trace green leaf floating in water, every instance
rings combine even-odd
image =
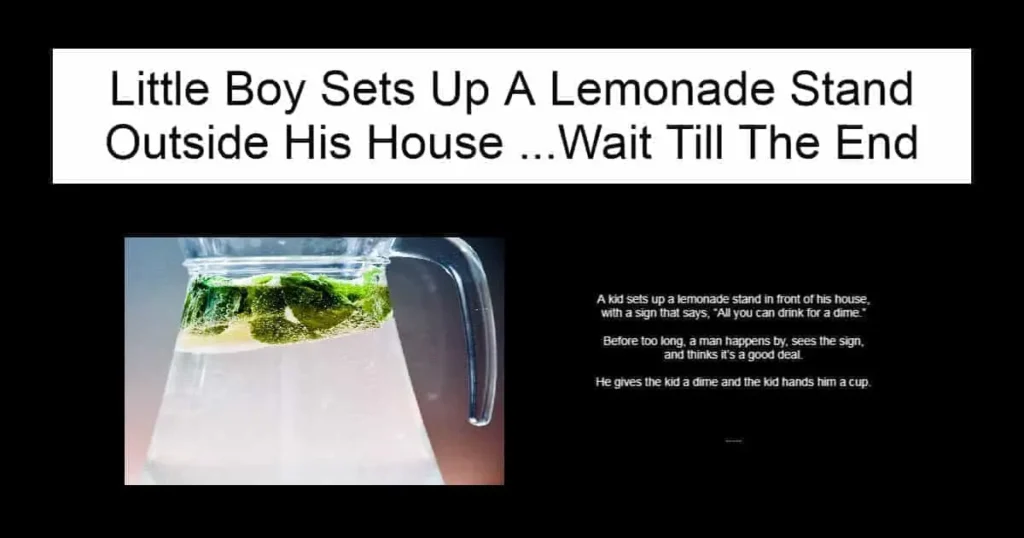
[[[248,313],[258,316],[265,315],[284,315],[286,306],[284,290],[280,287],[262,286],[258,285],[247,288],[247,294],[248,302],[247,307]]]
[[[230,281],[221,277],[208,277],[191,282],[186,298],[182,316],[182,326],[200,326],[204,328],[224,325],[237,314],[240,309],[245,291],[244,288],[232,287]]]
[[[283,317],[268,316],[256,318],[250,321],[250,330],[254,339],[264,343],[274,343],[278,344],[299,342],[299,341],[317,338],[316,334],[308,328],[300,324],[292,322]]]
[[[380,282],[381,269],[375,268],[365,273],[361,282],[337,280],[323,275],[315,276],[304,273],[292,273],[285,275],[262,275],[237,282],[223,277],[197,277],[190,283],[181,318],[182,328],[194,334],[214,336],[225,331],[232,321],[248,322],[252,338],[264,343],[281,344],[321,338],[347,332],[376,328],[392,314],[392,307],[388,287]]]
[[[338,286],[333,286],[322,277],[314,278],[302,273],[294,273],[280,278],[285,300],[295,318],[304,325],[315,330],[329,329],[352,317],[355,307],[348,295]]]

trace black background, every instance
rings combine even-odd
[[[967,424],[977,418],[965,413],[971,382],[963,373],[977,364],[976,350],[969,349],[977,314],[971,302],[972,186],[536,186],[407,186],[382,189],[370,186],[287,186],[312,200],[302,220],[205,221],[190,208],[160,203],[175,186],[131,186],[135,204],[123,204],[103,230],[92,227],[92,241],[70,243],[66,254],[121,260],[123,233],[226,234],[403,235],[410,226],[420,234],[505,235],[505,485],[528,488],[550,482],[573,484],[654,483],[693,477],[722,465],[761,462],[792,467],[839,466],[846,472],[879,472],[892,467],[924,477],[950,471],[947,456],[963,463]],[[810,354],[804,364],[761,366],[762,374],[867,375],[875,384],[869,391],[614,391],[594,388],[594,375],[706,375],[717,367],[683,362],[663,363],[649,351],[601,350],[602,335],[629,334],[859,334],[868,344],[862,352],[827,351]],[[872,303],[866,320],[840,323],[778,323],[636,322],[602,320],[595,302],[598,293],[651,294],[828,293],[868,295]],[[59,186],[52,193],[67,217],[84,223],[103,203],[102,192],[112,197],[129,189],[113,186]],[[350,207],[341,221],[318,201],[342,194],[386,201],[395,216],[381,222],[379,208]],[[488,204],[487,211],[441,213],[418,201],[452,196]],[[245,186],[247,199],[273,198],[282,186]],[[232,198],[239,186],[203,186],[202,197]],[[81,267],[83,278],[104,278],[104,264]],[[718,372],[755,373],[748,364],[721,364]],[[110,303],[111,319],[120,319],[120,302]],[[743,444],[726,444],[724,438],[743,438]]]
[[[506,304],[505,395],[506,483],[509,490],[551,495],[545,484],[660,484],[751,461],[789,468],[841,470],[935,477],[971,462],[959,449],[977,439],[968,431],[977,419],[965,409],[977,355],[969,347],[978,318],[972,293],[980,271],[972,246],[977,226],[983,143],[974,145],[974,185],[774,185],[760,186],[658,185],[206,186],[46,186],[46,210],[75,227],[74,235],[52,249],[53,260],[93,260],[76,267],[78,278],[121,284],[116,276],[124,234],[339,234],[504,236],[506,240]],[[600,319],[594,301],[598,293],[702,294],[707,293],[847,293],[868,295],[872,302],[868,321],[851,328],[828,323],[824,332],[864,334],[868,347],[861,353],[832,352],[813,355],[803,366],[818,374],[866,373],[875,385],[867,392],[772,391],[759,392],[612,391],[593,387],[594,375],[690,374],[697,371],[690,363],[663,364],[648,351],[602,351],[599,337],[626,331]],[[851,23],[848,33],[825,27],[787,34],[775,26],[761,35],[721,30],[710,41],[669,37],[674,34],[635,29],[649,39],[631,40],[629,46],[847,46],[867,29]],[[109,360],[109,372],[94,364],[68,363],[68,382],[110,395],[110,450],[96,448],[95,480],[112,483],[117,477],[118,360]],[[899,22],[877,23],[869,34],[881,36],[871,46],[971,46],[945,31],[916,41]],[[272,212],[204,214],[204,199],[228,200],[242,211],[254,201],[284,196],[307,201],[290,204],[303,218],[287,220]],[[120,332],[71,326],[67,338],[53,343],[56,352],[81,356],[79,341],[87,340],[112,351],[121,349]],[[60,435],[101,438],[97,409],[81,410],[64,422]],[[673,321],[667,331],[652,321],[636,327],[644,333],[737,332],[741,325],[718,327]],[[312,46],[427,46],[395,38],[384,44],[320,35],[319,44],[308,43]],[[58,46],[140,46],[139,41],[111,43],[112,34],[96,33],[90,39],[59,38]],[[758,333],[820,330],[786,323],[756,327]],[[167,203],[184,189],[196,193],[196,206]],[[624,30],[587,43],[622,47]],[[121,303],[112,299],[100,316],[120,321]],[[447,34],[430,42],[432,46],[470,46]],[[189,46],[240,46],[208,37]],[[567,36],[552,43],[549,34],[545,45],[585,46]],[[343,204],[342,200],[377,200],[388,212],[375,205]],[[740,376],[748,365],[732,364],[722,368]],[[744,438],[743,444],[725,444],[724,437]],[[984,60],[974,51],[976,73]],[[264,45],[282,46],[275,37]]]
[[[516,454],[529,453],[531,462],[543,459],[534,449],[558,451],[551,464],[573,481],[664,480],[693,476],[695,462],[750,460],[808,466],[816,463],[874,470],[885,464],[928,473],[929,457],[958,447],[963,434],[958,416],[949,414],[950,397],[971,387],[963,377],[950,386],[952,374],[974,360],[966,346],[972,318],[966,277],[972,262],[965,255],[971,222],[963,210],[969,187],[933,187],[925,205],[915,187],[773,187],[757,188],[635,189],[632,197],[616,191],[611,207],[633,207],[633,211],[609,210],[601,226],[577,235],[554,235],[541,248],[525,237],[509,241],[509,336],[509,356],[529,355],[530,366],[508,360],[508,482],[519,479]],[[830,293],[867,295],[872,303],[865,320],[806,322],[611,321],[600,318],[595,301],[597,293],[651,294]],[[857,352],[835,350],[811,352],[803,363],[786,365],[665,363],[652,351],[601,350],[602,335],[744,334],[857,334],[865,337],[867,348]],[[868,391],[770,390],[663,391],[646,389],[614,390],[593,388],[593,376],[714,375],[863,375],[874,380]],[[533,263],[542,274],[558,275],[557,300],[538,298],[539,304],[524,301],[537,282],[521,285],[515,275],[529,274]],[[542,449],[524,440],[522,450],[511,428],[529,417],[531,437],[552,440]],[[531,309],[540,309],[541,324],[529,322]],[[726,444],[725,438],[743,438],[742,444]]]

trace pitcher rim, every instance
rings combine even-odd
[[[188,257],[181,264],[186,267],[193,267],[205,265],[230,266],[259,265],[302,265],[306,264],[329,265],[363,264],[380,265],[390,264],[389,258],[385,256],[329,255],[283,255],[281,256],[250,256]]]

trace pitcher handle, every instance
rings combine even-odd
[[[394,257],[404,257],[428,261],[441,267],[454,280],[459,293],[462,320],[465,328],[469,383],[469,423],[478,426],[486,426],[491,420],[495,397],[497,376],[497,344],[494,314],[486,275],[477,253],[467,242],[459,238],[430,238],[421,240],[428,244],[427,248],[419,249],[408,239],[399,239],[390,255]],[[477,351],[478,332],[483,334],[483,356],[481,361]],[[475,330],[472,316],[476,312],[481,331]],[[477,387],[482,384],[482,391]]]

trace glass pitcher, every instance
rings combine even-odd
[[[392,309],[386,270],[391,258],[406,257],[438,263],[454,280],[459,293],[468,354],[469,423],[487,426],[494,405],[497,351],[494,315],[486,276],[478,256],[465,241],[455,238],[281,238],[187,238],[181,240],[189,279],[175,351],[143,472],[142,485],[213,484],[271,485],[284,484],[444,484],[412,387]]]

